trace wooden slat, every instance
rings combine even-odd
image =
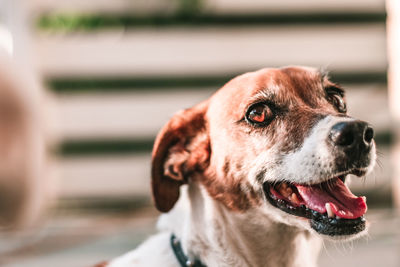
[[[391,118],[388,105],[388,99],[386,86],[385,86],[379,90],[379,86],[375,84],[363,84],[359,85],[350,87],[346,94],[347,94],[347,102],[349,113],[353,117],[369,122],[374,128],[377,133],[391,130]]]
[[[125,138],[154,136],[159,130],[173,115],[178,110],[190,107],[204,100],[212,94],[214,90],[206,89],[204,90],[183,92],[181,91],[163,92],[156,94],[146,92],[131,94],[127,93],[115,94],[103,94],[63,95],[58,97],[59,116],[58,125],[60,132],[65,139],[73,140],[95,138]]]
[[[159,130],[177,110],[190,107],[208,98],[215,90],[209,87],[197,90],[179,91],[163,91],[154,93],[148,92],[127,93],[87,94],[61,95],[57,98],[59,110],[59,130],[63,135],[63,139],[69,140],[90,139],[104,139],[143,138],[154,137]],[[371,122],[377,132],[390,130],[390,118],[387,103],[387,94],[384,86],[369,84],[348,86],[347,96],[350,115]],[[371,112],[371,107],[380,112]]]
[[[26,3],[28,8],[34,13],[39,14],[43,12],[52,11],[83,12],[87,12],[91,13],[96,12],[121,13],[138,13],[142,15],[147,13],[162,12],[166,15],[177,8],[177,1],[153,0],[137,0],[133,1],[129,0],[88,0],[84,1],[76,0],[70,0],[66,1],[60,0],[31,0]]]
[[[300,3],[296,0],[237,0],[233,1],[227,0],[205,0],[200,2],[203,9],[209,12],[222,13],[257,13],[261,12],[265,13],[282,12],[304,12],[315,11],[346,12],[350,11],[367,12],[374,12],[379,11],[384,12],[384,0],[339,0],[331,1],[309,0]],[[63,10],[87,12],[130,12],[142,14],[146,12],[159,12],[168,13],[178,8],[179,1],[159,0],[137,0],[133,1],[129,0],[85,0],[87,1],[73,0],[66,1],[60,0],[32,0],[28,2],[30,8],[37,12],[45,10]]]
[[[61,197],[72,198],[79,197],[83,198],[106,197],[116,197],[132,195],[136,197],[145,196],[149,196],[150,192],[150,184],[149,179],[150,175],[150,154],[145,155],[127,156],[101,157],[70,158],[64,159],[60,162],[60,172],[59,191]]]
[[[34,49],[38,65],[43,74],[59,76],[68,75],[138,75],[207,75],[217,73],[234,73],[257,69],[265,66],[298,65],[325,66],[338,71],[381,71],[386,69],[386,49],[384,24],[364,24],[347,26],[312,26],[248,27],[225,28],[215,27],[190,29],[166,28],[161,31],[157,30],[113,31],[94,34],[59,35],[51,36],[44,34],[38,35],[34,40]]]

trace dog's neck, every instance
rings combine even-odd
[[[304,230],[274,221],[266,215],[260,215],[256,208],[242,213],[230,211],[221,203],[211,198],[202,186],[192,182],[187,190],[183,190],[181,199],[190,203],[190,208],[179,208],[167,216],[176,218],[168,218],[173,225],[171,230],[181,239],[184,252],[192,258],[198,258],[208,266],[311,266],[315,267],[320,245],[319,238]]]

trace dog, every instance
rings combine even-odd
[[[177,113],[162,129],[156,138],[152,155],[152,192],[157,209],[165,214],[161,216],[159,223],[160,232],[146,241],[135,250],[104,264],[110,267],[144,266],[316,266],[322,237],[334,240],[350,240],[366,234],[368,224],[364,216],[367,210],[366,197],[356,197],[347,187],[350,174],[362,177],[369,173],[375,164],[376,152],[373,129],[368,123],[349,117],[347,113],[344,89],[330,80],[326,73],[310,67],[291,66],[277,69],[268,68],[241,75],[231,80],[207,100],[193,107]]]

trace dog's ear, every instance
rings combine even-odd
[[[190,109],[184,110],[178,113],[162,128],[155,141],[152,156],[152,191],[155,204],[158,210],[162,212],[168,212],[174,205],[179,197],[179,187],[183,184],[187,182],[187,177],[194,172],[203,172],[208,165],[210,153],[209,139],[206,127],[205,114],[208,104],[204,102]]]

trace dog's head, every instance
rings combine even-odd
[[[175,115],[161,131],[156,140],[153,152],[152,179],[152,187],[156,205],[161,212],[168,212],[179,198],[179,186],[192,179],[203,185],[211,197],[219,201],[234,212],[240,212],[255,208],[281,222],[312,229],[321,234],[344,237],[353,236],[365,230],[365,220],[363,216],[367,209],[365,198],[354,196],[345,184],[346,176],[350,174],[365,176],[372,168],[375,161],[375,147],[372,128],[366,123],[352,118],[346,115],[346,105],[343,88],[328,80],[327,76],[315,69],[302,67],[289,67],[280,69],[265,69],[239,76],[229,82],[209,99],[190,109],[185,110]]]

